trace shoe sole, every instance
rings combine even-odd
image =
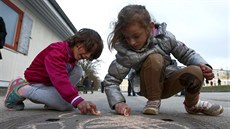
[[[157,111],[153,109],[145,109],[143,112],[143,114],[151,115],[155,115],[159,114],[159,111]]]

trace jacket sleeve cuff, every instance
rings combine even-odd
[[[85,100],[79,96],[76,96],[71,102],[72,105],[76,108],[78,104],[82,102],[83,101]]]
[[[115,104],[119,103],[120,102],[126,102],[125,98],[124,97],[121,92],[117,89],[117,86],[110,86],[110,90],[109,88],[105,89],[105,93],[106,93],[110,108],[113,109],[115,109]]]
[[[212,69],[213,69],[211,65],[207,64],[204,65],[206,65]]]

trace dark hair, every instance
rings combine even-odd
[[[118,18],[117,22],[114,23],[114,30],[109,34],[108,39],[108,44],[110,51],[113,48],[116,42],[124,40],[124,37],[121,32],[125,29],[130,25],[134,24],[135,23],[139,23],[142,27],[147,28],[150,22],[151,22],[151,18],[149,13],[145,7],[146,6],[138,5],[127,5],[120,11],[117,18]]]
[[[86,28],[82,28],[84,29],[81,29],[73,36],[66,40],[67,42],[68,40],[69,46],[69,47],[78,46],[80,44],[84,45],[84,47],[85,47],[87,51],[92,52],[92,56],[90,60],[96,59],[101,55],[104,45],[103,47],[103,42],[100,35],[94,30]]]

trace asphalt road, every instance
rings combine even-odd
[[[25,101],[25,110],[21,111],[9,111],[4,109],[3,104],[4,97],[2,95],[0,98],[0,129],[12,129],[16,128],[21,129],[225,129],[229,128],[230,124],[230,92],[210,93],[201,93],[201,98],[208,101],[217,103],[223,105],[224,109],[224,113],[219,116],[208,116],[200,114],[196,115],[187,114],[184,108],[183,101],[185,97],[177,97],[175,96],[168,99],[162,100],[161,108],[159,115],[146,115],[142,114],[142,110],[146,102],[145,98],[138,96],[127,96],[127,93],[124,93],[128,104],[132,107],[132,112],[129,117],[125,117],[117,114],[109,108],[105,94],[98,92],[93,93],[95,94],[81,94],[82,97],[95,103],[97,107],[101,112],[101,116],[85,115],[81,115],[78,111],[66,112],[61,112],[50,110],[45,110],[42,105],[32,103],[28,100]]]

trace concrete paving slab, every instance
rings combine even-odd
[[[211,116],[199,115],[193,115],[187,114],[183,106],[184,97],[177,97],[175,96],[168,99],[162,100],[161,110],[159,115],[146,115],[142,114],[142,110],[146,102],[146,99],[140,96],[127,96],[127,93],[124,93],[128,103],[132,108],[132,112],[131,116],[127,117],[122,116],[117,114],[109,108],[105,94],[98,92],[93,93],[95,94],[81,94],[82,97],[95,103],[97,107],[101,112],[101,116],[85,115],[81,114],[77,111],[67,112],[62,112],[50,110],[45,110],[42,105],[32,103],[28,100],[25,101],[25,110],[21,111],[8,111],[3,108],[3,101],[4,97],[0,97],[1,102],[0,107],[0,129],[16,128],[21,129],[90,129],[119,129],[123,128],[128,129],[225,129],[229,127],[230,119],[229,105],[230,99],[225,96],[230,96],[230,93],[205,93],[201,95],[203,99],[218,103],[223,105],[225,109],[224,113],[219,116],[215,117]]]

